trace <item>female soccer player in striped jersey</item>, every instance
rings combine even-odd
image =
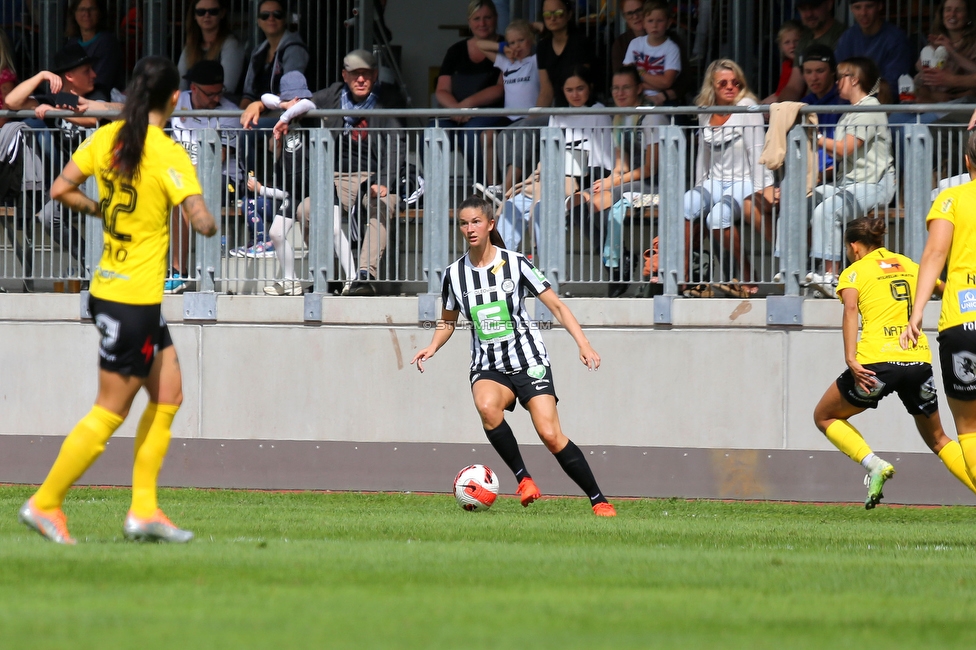
[[[424,365],[450,338],[462,310],[472,323],[470,379],[473,397],[489,441],[516,476],[522,506],[527,506],[542,495],[526,469],[516,440],[504,417],[505,410],[514,410],[516,398],[529,413],[539,436],[567,474],[589,497],[594,515],[611,517],[617,514],[601,491],[581,450],[562,433],[556,406],[557,401],[548,356],[541,336],[524,305],[528,294],[538,297],[579,345],[579,360],[593,371],[600,366],[600,358],[584,335],[575,317],[555,293],[546,279],[523,255],[504,249],[502,239],[497,230],[492,206],[480,197],[470,197],[459,208],[459,227],[469,246],[468,252],[448,267],[444,278],[442,319],[429,346],[419,351],[412,360],[421,373]]]
[[[915,420],[916,426],[925,444],[939,456],[949,471],[975,493],[976,488],[967,472],[960,445],[945,435],[939,418],[937,393],[931,366],[931,353],[924,335],[920,335],[916,347],[905,351],[899,344],[899,336],[907,326],[916,287],[918,267],[912,260],[883,248],[886,225],[884,218],[858,218],[849,223],[844,236],[846,254],[852,263],[840,276],[837,293],[844,306],[842,327],[847,370],[825,392],[814,412],[816,425],[834,445],[866,469],[868,492],[864,507],[871,510],[881,501],[884,482],[895,474],[894,467],[874,454],[859,433],[848,421],[850,417],[876,406],[887,394],[896,393]],[[861,322],[861,335],[858,341],[858,318]]]
[[[196,173],[185,150],[162,131],[179,98],[180,76],[174,63],[161,57],[145,57],[135,66],[120,120],[99,129],[82,144],[51,187],[51,197],[74,210],[103,219],[104,250],[91,282],[90,312],[100,333],[98,393],[91,411],[70,431],[44,483],[19,511],[19,519],[48,539],[60,543],[73,544],[61,506],[69,488],[101,454],[107,441],[123,422],[139,389],[145,387],[150,400],[136,430],[132,504],[123,527],[126,536],[135,540],[187,542],[193,533],[175,527],[157,506],[157,476],[169,444],[171,424],[182,400],[182,382],[178,359],[161,308],[169,245],[169,218],[172,207],[181,203],[193,229],[209,237],[216,233],[216,225],[203,200]],[[96,203],[78,187],[91,175],[97,179],[101,201]]]
[[[945,288],[942,297],[938,341],[944,388],[970,476],[976,476],[976,182],[969,182],[940,192],[927,217],[928,237],[921,260],[918,283],[918,296],[905,332],[901,336],[902,346],[908,348],[920,345],[922,340],[921,328],[924,308],[943,270],[948,264]],[[964,158],[971,178],[976,179],[976,130],[969,137]]]

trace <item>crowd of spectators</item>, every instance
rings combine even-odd
[[[470,36],[447,48],[436,80],[435,101],[442,108],[504,107],[513,111],[506,119],[463,112],[430,122],[447,129],[476,189],[495,202],[506,243],[532,251],[522,242],[539,204],[537,126],[561,127],[567,144],[567,214],[602,262],[612,295],[629,274],[631,254],[620,243],[619,212],[654,193],[658,127],[673,120],[656,112],[637,116],[525,117],[527,108],[601,106],[611,98],[616,106],[750,106],[791,100],[814,105],[873,105],[912,101],[970,101],[976,92],[976,37],[971,0],[943,0],[935,12],[926,50],[914,47],[903,30],[886,21],[884,0],[855,0],[849,3],[852,26],[838,20],[833,0],[797,0],[795,16],[778,26],[779,74],[765,99],[758,101],[741,66],[726,57],[710,62],[702,73],[688,63],[687,47],[675,28],[675,6],[665,0],[618,0],[615,13],[624,31],[606,40],[609,63],[602,58],[593,34],[583,29],[573,0],[542,0],[537,22],[509,20],[504,2],[505,30],[498,34],[499,12],[493,0],[471,0],[466,9]],[[299,197],[253,177],[266,141],[279,170],[283,148],[293,154],[302,144],[287,126],[315,107],[364,111],[395,105],[382,95],[377,62],[369,51],[352,51],[344,58],[340,81],[307,97],[300,91],[311,56],[298,31],[289,29],[287,0],[262,0],[255,15],[261,39],[248,52],[232,31],[228,0],[196,0],[187,3],[178,67],[183,77],[181,109],[244,109],[239,124],[219,119],[225,182],[237,196],[261,194],[279,222],[272,241],[253,234],[240,255],[277,255],[285,280],[273,293],[297,293],[291,247],[284,238],[293,221],[308,219],[308,179],[300,179]],[[346,272],[345,294],[373,294],[387,243],[387,226],[417,185],[402,124],[393,118],[349,117],[324,124],[348,141],[335,149],[336,251]],[[734,258],[742,254],[738,228],[750,225],[772,244],[779,196],[774,175],[760,160],[767,129],[762,112],[698,114],[694,174],[683,204],[687,223],[688,279],[692,253],[704,242]],[[84,112],[114,106],[125,86],[124,48],[115,32],[103,0],[67,0],[64,44],[52,68],[19,80],[6,37],[0,34],[0,108],[35,110],[34,125],[61,128],[57,141],[44,145],[68,154],[79,141],[80,130],[98,124]],[[892,132],[885,113],[818,114],[817,184],[812,194],[810,283],[829,287],[838,269],[840,228],[846,221],[889,203],[897,190]],[[746,298],[758,290],[747,257],[732,264],[742,278],[723,277],[722,292]],[[173,280],[183,281],[188,272],[183,220],[174,214]],[[176,119],[173,133],[194,155],[199,130],[215,124]],[[892,115],[890,123],[937,120],[945,114],[903,114]],[[344,218],[359,236],[359,255],[354,257],[341,227]],[[78,116],[53,123],[45,116],[53,108],[74,110]],[[686,296],[715,295],[715,286],[689,286]],[[53,214],[41,217],[48,229],[59,219]],[[687,91],[699,80],[702,86],[694,98]],[[898,93],[909,77],[911,90]],[[257,138],[261,129],[275,137]]]

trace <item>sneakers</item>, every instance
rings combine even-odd
[[[868,489],[868,493],[865,502],[865,509],[869,510],[875,508],[883,497],[882,489],[885,482],[894,476],[895,470],[891,464],[881,460],[877,467],[869,472],[865,477],[864,484]]]
[[[244,257],[249,247],[243,246],[232,249],[229,251],[228,256],[240,258]]]
[[[270,258],[275,256],[274,246],[272,242],[259,242],[246,250],[243,257],[252,258]]]
[[[47,539],[58,544],[75,545],[76,541],[70,536],[67,527],[67,518],[61,509],[48,512],[43,511],[35,507],[33,503],[33,496],[20,509],[18,515],[19,521],[31,528]]]
[[[186,282],[178,272],[174,272],[173,277],[164,283],[164,294],[168,294],[170,295],[183,293],[186,288]]]
[[[126,537],[134,541],[159,541],[175,543],[186,543],[193,539],[194,535],[191,531],[179,529],[169,520],[161,510],[157,509],[155,513],[148,519],[141,519],[137,517],[130,511],[127,515],[123,529]]]
[[[595,516],[602,517],[615,517],[617,514],[614,507],[608,501],[595,504],[592,508]]]
[[[377,294],[375,288],[372,282],[376,280],[366,270],[360,270],[356,281],[352,282],[347,291],[344,287],[342,295],[359,296],[372,296]]]
[[[815,290],[814,297],[819,297],[836,298],[836,290],[837,280],[836,276],[831,273],[820,274],[811,272],[806,275],[805,280],[807,285]]]
[[[502,185],[489,185],[487,186],[479,182],[474,184],[474,190],[478,192],[493,203],[497,207],[503,206],[504,188]]]
[[[515,494],[519,494],[522,507],[526,507],[531,503],[541,497],[541,493],[539,489],[532,478],[526,477],[521,480]]]
[[[265,286],[263,290],[266,295],[289,295],[294,296],[303,295],[304,291],[301,282],[297,280],[284,280],[275,282],[269,286]]]

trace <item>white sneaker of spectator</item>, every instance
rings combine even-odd
[[[473,186],[475,190],[480,193],[497,207],[503,206],[504,188],[502,185],[489,185],[487,186],[477,181]]]
[[[268,286],[263,289],[264,293],[268,295],[290,295],[292,296],[303,295],[304,291],[301,282],[297,280],[279,280]]]
[[[811,272],[807,274],[805,279],[808,286],[815,289],[815,297],[837,298],[836,292],[837,277],[830,273],[819,274]]]

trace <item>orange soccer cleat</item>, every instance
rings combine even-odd
[[[526,507],[531,503],[541,497],[541,493],[539,489],[532,478],[526,477],[521,480],[516,492],[520,496],[521,506]]]
[[[35,506],[33,497],[22,506],[19,512],[19,520],[26,525],[36,531],[48,540],[61,544],[74,545],[75,541],[70,535],[67,528],[67,519],[64,513],[60,508],[52,511],[43,511]]]
[[[608,502],[602,502],[596,504],[592,507],[594,514],[599,517],[615,517],[617,514],[614,507]]]

